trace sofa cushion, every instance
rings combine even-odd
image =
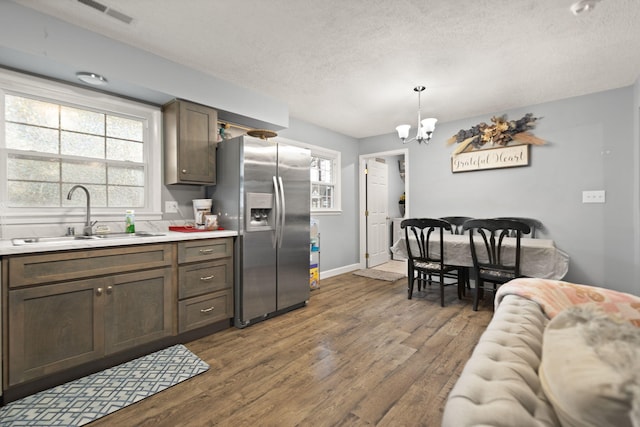
[[[538,374],[544,329],[548,321],[537,303],[514,295],[507,295],[496,310],[495,314],[449,395],[444,410],[442,425],[446,427],[483,426],[554,426],[559,424],[552,408],[541,389]]]
[[[640,329],[622,320],[615,320],[591,303],[567,308],[551,320],[545,330],[539,376],[544,392],[552,404],[563,427],[586,426],[612,426],[623,427],[640,426]]]

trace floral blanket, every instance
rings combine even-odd
[[[553,318],[563,310],[571,306],[590,303],[596,305],[603,311],[617,318],[627,321],[640,328],[640,297],[629,294],[603,288],[554,280],[534,278],[519,278],[502,285],[498,290],[495,303],[496,309],[506,294],[514,294],[534,301],[539,304],[547,317]]]

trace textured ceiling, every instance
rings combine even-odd
[[[640,76],[640,0],[602,0],[591,13],[575,16],[569,11],[573,0],[157,0],[98,0],[103,4],[133,18],[128,25],[73,0],[16,0],[15,2],[247,88],[287,102],[291,116],[356,138],[391,133],[399,123],[416,124],[417,97],[412,88],[420,83],[428,87],[421,98],[423,115],[449,121],[630,85]]]

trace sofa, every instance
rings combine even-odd
[[[500,286],[495,298],[495,314],[449,394],[444,409],[442,425],[446,427],[479,426],[593,426],[640,427],[640,297],[607,289],[554,280],[521,278]]]

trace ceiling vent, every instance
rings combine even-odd
[[[132,22],[133,18],[125,14],[98,2],[93,0],[78,0],[79,3],[83,4],[108,15],[126,24],[130,24]]]

